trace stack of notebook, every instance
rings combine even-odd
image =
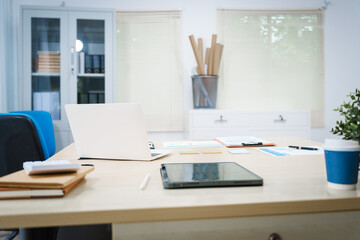
[[[46,174],[38,175],[28,175],[24,170],[18,171],[0,178],[0,199],[9,199],[32,198],[57,197],[63,197],[82,181],[88,173],[94,170],[94,167],[88,166],[82,166],[77,172],[67,173]]]
[[[38,51],[37,71],[37,72],[50,73],[59,73],[60,71],[60,53],[55,51]]]

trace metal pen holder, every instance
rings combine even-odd
[[[193,104],[194,108],[216,108],[217,91],[218,77],[219,76],[213,75],[193,75],[192,77],[193,95]]]

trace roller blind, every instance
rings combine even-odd
[[[218,91],[218,107],[223,108],[232,108],[248,110],[271,109],[269,110],[311,109],[311,127],[324,127],[324,91],[323,68],[322,10],[275,11],[229,10],[222,9],[217,11],[217,28],[220,41],[224,44],[223,65]]]
[[[183,130],[183,109],[181,73],[180,36],[180,11],[146,11],[142,12],[117,12],[117,102],[134,102],[142,104],[149,131],[179,131]]]

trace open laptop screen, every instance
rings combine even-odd
[[[114,159],[129,160],[150,160],[152,159],[149,147],[148,138],[142,109],[140,104],[126,103],[114,103],[110,104],[71,104],[65,105],[65,108],[76,147],[77,152],[80,158]]]

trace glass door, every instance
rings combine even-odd
[[[105,26],[105,20],[97,20],[77,19],[77,25],[76,48],[78,65],[77,86],[77,103],[81,104],[86,103],[105,103]]]
[[[48,111],[53,119],[57,149],[61,149],[73,141],[64,108],[65,104],[73,104],[113,102],[115,89],[114,84],[112,63],[115,62],[113,50],[114,46],[115,29],[114,27],[115,11],[98,9],[92,10],[87,10],[64,8],[42,8],[25,6],[21,8],[22,17],[22,74],[19,88],[23,91],[20,95],[21,110],[41,110]]]
[[[72,97],[73,101],[79,104],[92,104],[109,102],[109,97],[110,97],[106,88],[109,88],[109,77],[108,77],[111,72],[108,61],[110,44],[107,42],[112,39],[108,36],[110,33],[109,28],[110,20],[108,13],[82,12],[72,12],[70,18],[70,42],[75,50],[71,55],[70,61],[73,66],[75,74],[73,74],[72,89],[77,91],[72,91]]]
[[[23,75],[22,88],[24,92],[22,99],[24,110],[37,110],[46,111],[50,113],[56,127],[61,127],[65,114],[62,107],[65,103],[66,96],[64,95],[67,85],[65,81],[66,61],[65,63],[67,53],[65,50],[68,42],[65,29],[67,22],[67,16],[66,12],[56,11],[30,10],[24,10],[23,27],[23,65],[24,70]]]
[[[61,63],[60,59],[61,55],[60,48],[60,19],[56,18],[35,18],[31,18],[31,64],[32,62],[31,71],[31,100],[32,110],[39,110],[48,111],[51,115],[53,120],[60,120],[61,107],[60,102],[60,73]]]

